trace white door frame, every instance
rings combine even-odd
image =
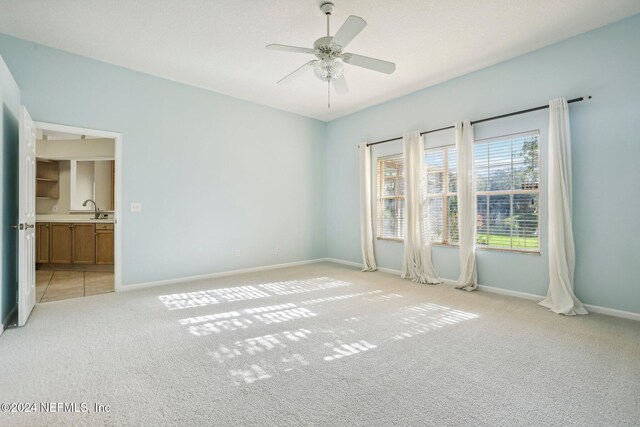
[[[114,244],[115,248],[114,261],[114,290],[117,292],[122,289],[122,209],[122,134],[114,132],[71,126],[36,121],[35,124],[37,129],[84,135],[88,135],[115,140],[115,182],[114,197],[115,225]]]

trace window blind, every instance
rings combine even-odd
[[[395,155],[378,159],[378,238],[403,239],[404,235],[405,214],[404,209],[404,174],[403,159],[402,155]]]
[[[537,131],[509,136],[477,141],[474,149],[477,197],[477,244],[481,246],[531,251],[539,251],[539,135]]]
[[[479,247],[539,252],[539,133],[534,131],[477,141],[474,150],[477,197],[477,243]],[[455,145],[425,150],[425,197],[429,211],[425,218],[424,229],[432,243],[458,244],[457,161]],[[378,238],[403,239],[405,215],[404,210],[404,194],[403,159],[402,154],[378,158]]]

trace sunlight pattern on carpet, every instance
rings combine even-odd
[[[226,302],[233,302],[278,296],[303,293],[348,286],[350,283],[327,277],[319,277],[317,278],[305,279],[270,283],[257,285],[257,287],[252,285],[224,288],[219,288],[201,291],[163,295],[158,297],[168,310],[173,310],[211,305],[215,305]]]
[[[448,325],[452,325],[479,317],[477,315],[430,303],[422,303],[424,304],[413,305],[405,309],[413,315],[403,317],[399,322],[410,327],[408,330],[394,336],[393,339],[398,340],[409,338],[426,333],[433,330],[441,328]]]
[[[214,334],[218,334],[224,331],[235,331],[239,329],[245,329],[256,322],[264,324],[280,323],[303,318],[313,317],[317,315],[308,309],[302,307],[298,307],[292,303],[246,309],[239,311],[227,312],[181,319],[178,321],[182,325],[189,325],[188,330],[192,335],[203,336]]]
[[[302,322],[297,329],[288,329],[228,342],[220,342],[216,339],[213,349],[207,353],[220,365],[224,366],[234,385],[251,384],[301,369],[315,363],[336,363],[341,359],[367,354],[384,348],[395,341],[410,338],[476,318],[475,314],[431,303],[396,306],[404,296],[399,293],[387,292],[377,289],[359,292],[325,295],[310,299],[300,300],[300,295],[310,292],[334,291],[352,284],[328,277],[314,278],[226,288],[195,292],[165,295],[158,297],[168,310],[193,308],[224,303],[240,303],[253,299],[275,297],[289,299],[288,302],[245,308],[184,318],[178,321],[192,336],[203,337],[215,334],[223,339],[228,336],[236,337],[240,331],[270,327],[290,322]],[[359,326],[362,322],[379,324],[378,330],[388,337],[381,340],[379,334],[377,340],[363,336]],[[348,310],[354,305],[369,304],[363,316],[334,317],[342,308]],[[309,323],[309,319],[319,317],[321,322]],[[314,306],[314,312],[302,306]]]

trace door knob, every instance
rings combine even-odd
[[[19,223],[21,224],[13,225],[12,226],[13,229],[25,230],[31,228],[35,228],[35,225],[30,224],[26,223]]]

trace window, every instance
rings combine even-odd
[[[458,243],[457,217],[456,178],[456,161],[455,146],[431,149],[425,151],[425,163],[428,172],[426,178],[426,192],[425,197],[429,199],[429,216],[424,225],[424,229],[432,243]],[[402,240],[404,236],[404,192],[403,155],[395,155],[378,159],[378,239]]]
[[[404,210],[404,188],[403,159],[402,155],[383,157],[378,159],[378,238],[387,239],[404,239],[404,223],[405,219]]]
[[[476,141],[474,154],[475,162],[477,201],[477,243],[479,247],[535,252],[539,251],[539,136],[538,131]],[[458,245],[457,166],[456,151],[454,145],[425,150],[425,162],[427,169],[425,197],[429,200],[429,213],[425,228],[432,243]],[[378,239],[403,239],[404,214],[403,161],[402,155],[396,155],[378,159]]]
[[[476,141],[474,153],[475,159],[477,202],[477,245],[486,247],[539,252],[539,136],[538,131],[485,140]]]
[[[456,156],[455,147],[444,147],[425,150],[425,164],[427,168],[426,185],[426,196],[428,200],[429,215],[425,228],[432,243],[457,243],[458,239],[457,218],[457,205]]]

